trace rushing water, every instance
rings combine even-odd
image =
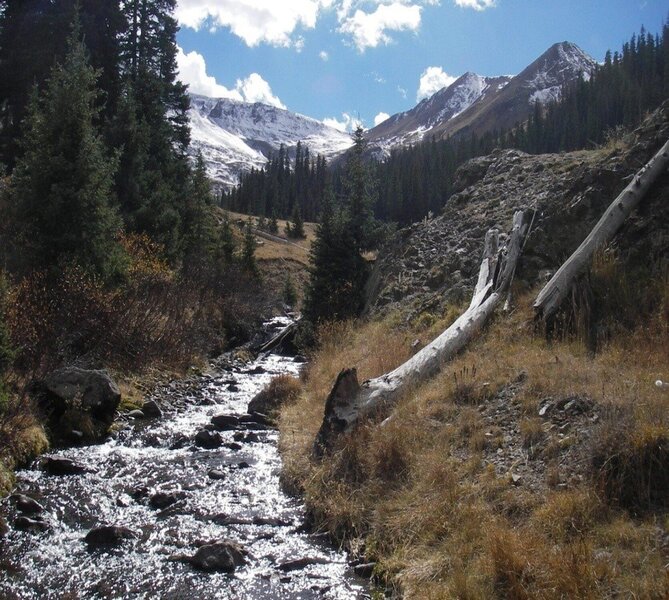
[[[0,543],[0,599],[95,599],[99,598],[176,599],[235,599],[316,598],[349,599],[367,597],[364,582],[353,574],[343,553],[333,550],[321,537],[302,532],[303,506],[281,491],[279,482],[280,460],[276,445],[278,432],[263,429],[241,443],[241,449],[223,447],[209,451],[194,447],[191,439],[218,414],[244,414],[249,400],[277,373],[297,373],[299,366],[289,358],[270,354],[249,365],[228,367],[198,381],[181,401],[184,406],[167,410],[162,418],[130,423],[113,438],[100,445],[68,449],[56,454],[85,464],[91,472],[63,477],[51,476],[36,468],[19,472],[17,489],[44,505],[49,531],[35,533],[20,531],[12,526],[18,515],[11,501],[3,500],[0,510],[10,524],[10,531]],[[199,545],[223,539],[236,540],[249,551],[248,562],[232,575],[201,572],[175,556],[193,555]],[[138,536],[117,546],[90,549],[83,539],[89,530],[99,525],[117,525],[131,528]],[[151,508],[149,498],[160,490],[175,495],[179,501],[164,510]],[[286,568],[286,563],[294,559],[306,559],[304,568]],[[225,479],[213,480],[208,474],[213,468],[223,473]],[[232,442],[235,431],[221,432],[225,442]]]

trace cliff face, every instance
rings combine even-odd
[[[509,229],[514,211],[521,209],[530,211],[534,218],[516,277],[532,285],[548,277],[583,240],[608,205],[627,184],[630,178],[669,138],[669,100],[630,135],[604,148],[565,154],[530,155],[514,150],[499,150],[488,156],[474,159],[463,165],[458,172],[454,193],[440,216],[416,224],[397,233],[380,254],[368,287],[367,313],[373,315],[398,310],[410,317],[426,311],[438,313],[446,306],[469,298],[477,277],[485,232],[493,226],[503,232]],[[631,264],[656,265],[669,258],[669,176],[664,175],[613,242]]]

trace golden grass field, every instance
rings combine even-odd
[[[533,328],[531,304],[538,290],[519,292],[514,311],[499,316],[469,349],[443,368],[441,374],[406,395],[393,412],[393,419],[383,427],[370,423],[360,428],[331,455],[320,462],[312,458],[311,448],[323,415],[324,401],[340,369],[357,366],[361,381],[392,369],[410,356],[412,340],[429,341],[454,320],[457,308],[444,315],[424,315],[409,327],[396,315],[377,321],[326,326],[321,331],[321,344],[303,378],[303,390],[298,401],[284,408],[280,423],[285,486],[303,495],[316,526],[376,562],[377,580],[407,598],[541,598],[668,598],[669,586],[669,394],[653,385],[658,378],[669,379],[669,278],[656,282],[651,311],[628,330],[615,330],[595,355],[576,334],[551,342]],[[593,409],[562,424],[538,415],[543,402],[577,397],[592,402]],[[639,306],[639,295],[652,292],[627,290],[629,298],[611,303],[621,311]],[[603,280],[620,287],[621,271],[599,266]]]

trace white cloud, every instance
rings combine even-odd
[[[258,102],[274,106],[284,109],[287,107],[274,95],[269,84],[258,73],[252,73],[245,79],[241,80],[237,80],[235,90],[240,92],[247,102]]]
[[[405,4],[404,0],[400,0],[389,4],[379,4],[374,12],[367,13],[359,9],[351,16],[340,17],[340,26],[339,31],[351,36],[353,43],[361,53],[367,49],[390,43],[391,39],[386,31],[416,31],[420,28],[422,7],[416,4]]]
[[[218,83],[214,77],[207,74],[205,61],[203,56],[195,51],[185,54],[182,49],[178,47],[177,56],[177,64],[181,81],[188,84],[191,92],[215,98],[228,98],[240,101],[253,102],[259,102],[286,109],[285,105],[274,95],[268,82],[263,79],[258,73],[252,73],[247,78],[237,80],[234,89],[229,89]]]
[[[402,98],[406,99],[408,95],[408,93],[406,89],[399,85],[397,85],[397,91]]]
[[[329,60],[329,56],[328,52],[323,50],[319,53],[319,57],[322,61],[326,62]]]
[[[496,0],[455,0],[455,5],[465,8],[469,8],[473,9],[477,11],[482,11],[488,8],[496,7]]]
[[[271,45],[288,47],[296,44],[291,36],[299,26],[307,29],[314,28],[321,10],[328,8],[333,4],[332,0],[179,0],[175,13],[180,25],[197,30],[204,27],[210,30],[220,27],[227,27],[250,47],[266,42]]]
[[[235,90],[230,90],[224,86],[220,85],[213,76],[209,76],[206,71],[206,65],[204,57],[196,51],[192,51],[187,54],[179,47],[177,53],[177,65],[181,81],[189,85],[190,91],[199,94],[212,97],[223,98],[230,98],[241,101],[243,98],[240,92]]]
[[[416,101],[418,102],[423,99],[431,96],[439,90],[452,84],[457,78],[445,73],[441,67],[430,66],[421,74],[419,86],[416,97]]]
[[[362,121],[358,118],[354,117],[347,113],[342,113],[342,117],[341,120],[336,118],[327,118],[323,119],[323,123],[328,126],[343,132],[353,132],[359,126],[363,125]]]
[[[374,125],[377,126],[383,122],[390,118],[390,115],[384,112],[380,112],[375,116],[374,121]]]

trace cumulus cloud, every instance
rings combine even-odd
[[[343,132],[353,132],[359,126],[363,125],[362,121],[358,118],[354,117],[347,113],[342,113],[341,119],[335,118],[327,118],[323,119],[323,123],[328,126]]]
[[[493,8],[496,4],[496,0],[455,0],[455,5],[465,8],[469,8],[473,9],[477,11],[482,11],[488,8]]]
[[[205,27],[210,30],[222,27],[229,27],[231,31],[251,47],[264,43],[276,46],[288,47],[296,44],[300,45],[299,38],[293,40],[292,35],[299,26],[307,29],[314,28],[321,10],[328,8],[332,5],[334,0],[251,0],[179,0],[175,14],[182,26],[197,30]]]
[[[375,116],[374,121],[374,125],[377,126],[383,122],[390,118],[390,115],[384,112],[380,112]]]
[[[319,53],[319,57],[322,61],[326,62],[329,60],[329,56],[328,52],[323,50]]]
[[[340,32],[351,36],[353,43],[360,52],[364,52],[367,48],[371,48],[390,43],[391,39],[387,31],[416,31],[420,28],[422,7],[416,4],[406,4],[402,0],[387,4],[379,4],[374,12],[368,13],[358,9],[351,15],[341,18]]]
[[[258,73],[253,73],[243,80],[237,80],[235,90],[240,92],[247,102],[258,102],[274,106],[284,109],[287,107],[274,95],[269,84]]]
[[[207,74],[205,59],[202,55],[195,51],[184,53],[182,49],[178,47],[177,56],[177,64],[181,81],[189,85],[190,92],[216,98],[228,98],[240,101],[252,102],[259,102],[285,109],[285,106],[276,95],[274,95],[268,82],[263,79],[258,73],[252,73],[247,78],[237,80],[234,88],[230,89],[218,83],[214,77]]]
[[[452,84],[457,78],[445,73],[442,67],[430,66],[421,74],[419,86],[416,97],[416,101],[418,102],[425,98],[428,98],[441,89]]]

